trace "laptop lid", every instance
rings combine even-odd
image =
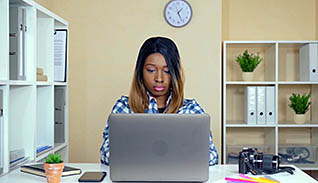
[[[110,178],[114,181],[204,181],[208,180],[209,172],[209,140],[210,118],[208,114],[112,114],[109,116],[110,138]]]

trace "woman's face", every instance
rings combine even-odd
[[[164,57],[159,53],[153,53],[146,58],[143,68],[143,80],[146,87],[153,97],[157,98],[160,97],[167,97],[169,94],[171,82],[170,73]]]

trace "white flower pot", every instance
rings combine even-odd
[[[243,81],[252,81],[254,77],[254,73],[252,72],[243,72],[242,75]]]
[[[304,124],[306,120],[306,115],[304,114],[295,114],[294,117],[294,122],[297,124]]]

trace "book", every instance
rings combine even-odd
[[[37,81],[47,81],[48,79],[46,75],[41,75],[37,74],[36,77],[37,75]]]
[[[43,167],[43,163],[38,164],[24,165],[20,167],[20,171],[23,172],[39,176],[44,177],[46,177],[44,168]],[[68,176],[81,174],[81,169],[67,166],[64,166],[63,172],[62,173],[62,177]]]
[[[37,75],[43,75],[44,71],[43,73],[43,68],[39,68],[37,67],[36,69],[37,73],[36,71]]]

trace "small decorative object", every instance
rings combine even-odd
[[[239,63],[242,70],[243,71],[242,76],[244,81],[249,81],[253,80],[253,72],[258,65],[259,65],[262,60],[262,58],[260,58],[259,54],[255,55],[253,53],[249,54],[247,50],[245,50],[242,56],[241,54],[236,58],[236,62]]]
[[[292,96],[289,97],[289,99],[291,102],[291,104],[289,104],[289,108],[290,106],[294,111],[295,113],[294,120],[296,124],[304,124],[305,122],[305,114],[309,109],[310,104],[311,106],[311,102],[309,102],[310,96],[311,98],[311,94],[310,92],[307,96],[305,92],[302,96],[299,94],[292,93]]]
[[[47,180],[48,183],[60,183],[61,177],[64,167],[64,162],[63,162],[61,157],[60,154],[56,153],[54,154],[49,154],[49,155],[46,159],[45,157],[45,162],[43,165],[44,167]]]
[[[190,4],[185,0],[172,0],[168,2],[164,9],[164,17],[168,24],[172,26],[177,28],[186,26],[190,21],[192,16],[192,9]]]

